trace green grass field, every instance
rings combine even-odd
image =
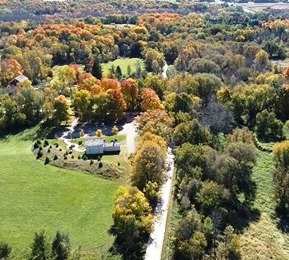
[[[49,237],[53,236],[58,229],[68,233],[72,242],[72,247],[75,249],[81,246],[82,250],[91,252],[95,251],[105,253],[112,243],[113,239],[107,232],[112,222],[111,216],[113,205],[113,198],[116,190],[119,184],[117,181],[106,180],[81,173],[57,168],[50,165],[44,166],[43,162],[34,158],[31,151],[32,142],[28,140],[30,139],[31,130],[26,130],[20,134],[0,140],[0,160],[1,164],[0,171],[0,185],[1,189],[0,212],[0,240],[8,243],[12,246],[15,259],[22,259],[27,253],[35,232],[44,230]]]
[[[253,177],[257,185],[257,194],[254,207],[258,209],[261,215],[259,220],[250,224],[249,228],[241,235],[241,245],[242,259],[289,259],[289,236],[277,228],[275,213],[276,202],[274,196],[273,188],[272,171],[274,164],[270,154],[262,152],[258,152],[257,160],[257,164],[254,168]]]
[[[144,70],[144,63],[142,59],[136,58],[121,58],[111,62],[105,63],[102,64],[102,68],[104,76],[107,76],[107,72],[108,73],[110,68],[113,66],[114,66],[116,70],[117,65],[118,66],[120,66],[122,73],[123,74],[127,74],[127,68],[129,64],[131,67],[131,71],[134,72],[136,71],[136,63],[140,61]]]

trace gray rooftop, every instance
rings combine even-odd
[[[89,138],[91,139],[86,139],[85,144],[85,146],[102,146],[107,147],[116,146],[120,146],[120,143],[118,142],[104,142],[104,140],[103,139]]]
[[[97,146],[104,145],[104,141],[101,139],[88,139],[85,141],[85,145],[88,146]]]
[[[26,80],[28,80],[28,78],[22,74],[18,76],[13,80],[16,80],[21,83],[25,81]]]

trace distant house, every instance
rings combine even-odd
[[[118,154],[120,151],[120,143],[115,141],[107,143],[103,140],[101,139],[88,139],[85,141],[86,155],[91,156],[95,155],[112,154]]]
[[[21,74],[10,81],[8,86],[5,88],[1,88],[0,93],[1,94],[7,94],[11,95],[16,93],[17,88],[17,84],[20,83],[24,82],[24,81],[28,80],[28,78],[22,74]]]
[[[9,86],[15,86],[19,83],[21,83],[27,80],[28,80],[28,78],[22,74],[18,76],[11,80],[9,84],[11,85]]]

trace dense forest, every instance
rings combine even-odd
[[[288,218],[289,197],[288,190],[289,144],[286,140],[289,127],[289,67],[287,63],[288,52],[289,24],[286,13],[267,10],[251,13],[227,4],[213,5],[181,1],[176,3],[137,1],[129,5],[121,1],[66,1],[61,3],[36,1],[1,1],[0,28],[0,132],[3,136],[15,130],[19,131],[36,125],[55,126],[68,122],[71,114],[76,114],[81,122],[92,122],[112,125],[124,121],[126,112],[137,112],[139,139],[136,153],[130,158],[131,167],[130,185],[118,189],[113,212],[113,224],[109,232],[115,236],[113,252],[122,255],[123,259],[141,259],[151,230],[160,189],[164,181],[166,151],[169,146],[174,150],[176,167],[174,197],[179,219],[169,238],[170,259],[240,259],[251,253],[242,251],[240,237],[249,225],[260,217],[260,213],[254,206],[258,184],[252,176],[261,151],[272,154],[274,165],[271,175],[275,200],[277,205],[275,213],[286,225]],[[104,74],[103,64],[123,58],[138,58],[143,61],[123,69],[113,66]],[[0,257],[6,258],[10,251],[6,244],[0,245]],[[58,233],[59,238],[68,241],[67,235]],[[24,75],[26,80],[18,80],[19,75]],[[68,252],[65,257],[51,259],[68,259]],[[18,14],[19,20],[11,21]],[[286,255],[281,255],[279,259],[286,259]],[[35,237],[41,240],[41,234]]]

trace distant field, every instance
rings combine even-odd
[[[113,66],[116,68],[118,66],[120,66],[122,73],[123,74],[127,74],[127,68],[130,64],[131,68],[131,71],[134,72],[136,71],[136,64],[137,62],[141,62],[143,69],[144,67],[144,63],[142,59],[136,58],[121,58],[114,61],[102,64],[102,68],[104,75],[104,77],[108,73],[110,68]]]
[[[31,141],[24,139],[29,139],[30,130],[20,134],[9,138],[5,140],[0,140],[0,160],[1,164],[0,171],[0,185],[1,189],[0,210],[0,241],[4,241],[8,243],[12,246],[13,250],[14,259],[23,259],[33,238],[35,232],[43,230],[50,238],[58,230],[69,233],[73,248],[75,249],[81,246],[82,250],[92,252],[105,253],[112,243],[113,238],[109,236],[107,232],[112,222],[111,216],[113,205],[113,198],[118,185],[117,181],[106,180],[85,174],[57,168],[52,166],[44,166],[42,161],[36,161],[32,155],[31,150]]]

